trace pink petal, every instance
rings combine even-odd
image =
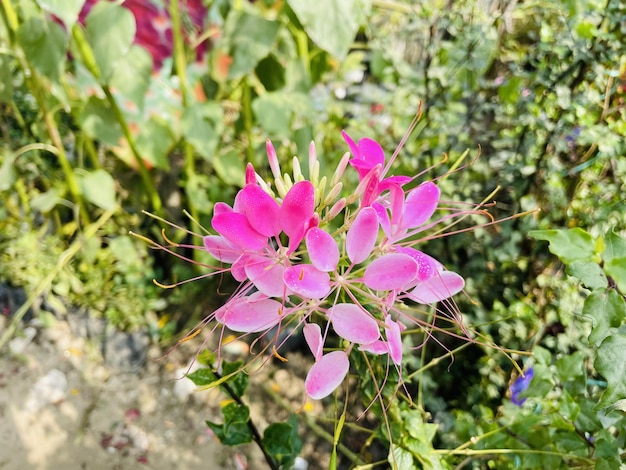
[[[348,231],[346,237],[346,250],[349,258],[353,264],[357,264],[363,262],[371,253],[375,245],[378,234],[378,217],[375,209],[371,207],[366,207],[359,212]]]
[[[313,215],[314,209],[314,187],[310,181],[304,180],[293,185],[288,191],[280,208],[280,222],[282,229],[290,238],[295,236],[304,237],[304,229]]]
[[[392,226],[398,226],[402,217],[404,210],[404,192],[400,186],[396,185],[391,185],[389,186],[391,205],[391,222]]]
[[[280,302],[270,299],[266,299],[251,301],[247,299],[243,299],[225,305],[225,312],[222,318],[223,323],[230,329],[234,331],[247,333],[264,331],[270,329],[279,323],[284,313],[283,308]]]
[[[281,231],[280,216],[280,207],[278,203],[258,185],[254,184],[248,184],[240,193],[240,205],[251,226],[258,232],[266,237],[270,237],[279,235]]]
[[[319,270],[312,265],[306,264],[302,264],[286,268],[283,275],[283,279],[286,286],[299,296],[305,299],[321,299],[327,296],[331,289],[330,280],[330,276],[325,272]]]
[[[377,355],[389,354],[389,347],[387,341],[377,340],[372,343],[360,345],[358,349],[361,351],[365,351]]]
[[[332,323],[334,331],[341,337],[351,342],[362,344],[368,344],[374,342],[380,337],[380,333],[378,323],[369,313],[355,304],[343,303],[337,304],[329,309],[327,314]]]
[[[248,255],[243,254],[231,265],[231,273],[235,280],[239,282],[243,282],[248,278],[245,269],[246,264],[248,259]]]
[[[421,282],[431,278],[439,271],[442,269],[441,263],[432,257],[420,251],[410,247],[405,247],[397,246],[396,251],[410,256],[418,263],[418,271],[417,276],[414,282]]]
[[[321,399],[331,394],[341,383],[347,375],[349,368],[349,361],[347,355],[344,351],[333,351],[323,356],[312,366],[307,375],[305,382],[305,389],[308,395],[314,399]]]
[[[313,323],[307,323],[303,328],[303,333],[306,341],[313,354],[315,361],[319,361],[322,356],[323,352],[323,340],[320,325]]]
[[[256,174],[253,165],[249,162],[246,167],[245,174],[245,181],[246,185],[256,184]]]
[[[360,154],[361,159],[362,159],[369,163],[371,167],[373,167],[379,164],[384,165],[385,161],[385,157],[383,148],[379,143],[374,140],[370,138],[361,138],[358,144],[361,155]]]
[[[314,227],[307,232],[305,241],[310,260],[315,267],[319,270],[329,272],[336,269],[340,256],[337,244],[331,235],[321,229]]]
[[[248,256],[244,267],[247,278],[251,281],[260,292],[270,297],[283,297],[288,292],[284,283],[283,278],[284,267],[276,261],[266,257],[260,256]]]
[[[241,254],[241,249],[237,247],[221,236],[211,235],[203,237],[203,243],[205,248],[213,257],[222,262],[231,264],[238,259]]]
[[[464,286],[464,279],[458,274],[451,271],[440,271],[428,280],[417,285],[415,289],[408,294],[409,298],[421,304],[432,304],[451,297],[462,290]]]
[[[267,238],[253,229],[244,214],[233,212],[225,212],[217,215],[212,218],[212,225],[215,231],[216,231],[230,242],[245,249],[258,250],[267,245]]]
[[[425,223],[432,216],[436,209],[440,198],[440,190],[433,182],[425,182],[410,192],[406,198],[402,225],[406,228],[412,228],[417,227]]]
[[[401,330],[400,325],[396,322],[392,320],[391,316],[387,316],[385,320],[386,327],[386,334],[387,340],[389,347],[389,354],[395,364],[400,365],[402,360],[402,353]]]
[[[233,212],[233,208],[232,208],[227,204],[223,202],[218,202],[214,204],[213,211],[214,216],[216,216],[222,213]]]
[[[365,285],[374,290],[393,290],[403,288],[417,276],[418,266],[414,259],[410,255],[399,253],[390,253],[372,261],[366,269],[363,277],[363,281]]]

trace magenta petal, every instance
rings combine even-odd
[[[389,315],[385,320],[386,327],[386,334],[387,340],[389,347],[389,353],[392,359],[395,364],[400,365],[402,360],[402,353],[401,330],[400,326],[397,322],[393,321]]]
[[[440,271],[428,280],[417,285],[417,287],[408,294],[409,298],[421,304],[431,304],[451,297],[462,290],[464,286],[464,279],[458,274],[451,271]]]
[[[390,253],[372,261],[366,269],[363,277],[363,281],[365,285],[374,290],[390,290],[401,289],[411,282],[417,276],[418,266],[414,259],[410,255],[399,253]]]
[[[405,247],[397,246],[396,251],[410,256],[418,263],[418,271],[417,276],[414,282],[421,282],[431,278],[439,271],[442,269],[441,263],[432,257],[420,251],[410,247]]]
[[[341,383],[347,375],[349,368],[349,360],[345,351],[333,351],[323,356],[312,366],[307,375],[305,382],[305,389],[308,395],[314,399],[321,399],[331,394]]]
[[[358,144],[361,155],[361,159],[365,160],[371,166],[369,167],[373,167],[379,164],[384,165],[385,161],[385,157],[383,148],[379,143],[374,140],[370,138],[361,138]]]
[[[322,357],[323,351],[323,340],[320,325],[313,323],[307,323],[303,328],[303,333],[306,341],[313,354],[316,362]]]
[[[225,305],[225,312],[222,318],[223,323],[229,328],[234,331],[247,333],[264,331],[273,327],[279,323],[283,315],[283,308],[280,302],[270,299],[266,299],[251,301],[247,299],[243,299]]]
[[[346,249],[348,256],[352,263],[357,264],[363,262],[371,253],[375,245],[378,234],[378,230],[379,224],[376,210],[371,207],[366,207],[359,212],[348,231],[346,237]]]
[[[331,289],[330,280],[330,276],[325,272],[319,270],[312,265],[306,264],[302,264],[286,268],[284,272],[283,279],[287,287],[304,299],[321,299],[327,296]]]
[[[314,227],[308,231],[305,240],[309,257],[313,265],[319,270],[329,272],[336,269],[340,256],[337,244],[331,235],[321,229]]]
[[[342,303],[334,306],[329,309],[327,314],[332,323],[334,331],[341,337],[351,342],[362,344],[367,344],[376,341],[380,336],[379,326],[376,320],[366,311],[360,307],[354,304]]]
[[[205,248],[213,257],[222,262],[231,264],[238,259],[241,254],[241,249],[237,247],[221,236],[211,235],[203,237],[203,243]]]
[[[245,249],[258,250],[267,245],[267,238],[253,229],[245,215],[237,212],[225,212],[217,215],[212,218],[212,225],[215,231],[216,231],[230,242]]]
[[[304,229],[313,215],[314,209],[314,188],[311,182],[305,180],[297,183],[292,186],[287,193],[280,208],[280,223],[284,232],[290,237],[297,235],[301,237],[304,235]]]
[[[244,254],[239,257],[231,266],[231,273],[235,280],[242,282],[247,279],[247,275],[245,271],[245,266],[247,262],[248,256]]]
[[[281,264],[277,264],[274,260],[260,256],[248,256],[244,267],[247,278],[251,281],[260,292],[270,297],[283,297],[286,293],[286,288],[283,279],[284,268]]]
[[[405,203],[402,226],[406,228],[412,228],[417,227],[425,223],[432,216],[436,209],[440,198],[440,190],[433,182],[425,182],[410,192],[407,196]]]
[[[385,234],[388,238],[391,236],[391,225],[388,211],[386,209],[381,203],[375,202],[370,206],[376,211],[379,222]]]
[[[231,207],[227,204],[223,202],[218,202],[214,204],[213,208],[213,212],[214,216],[216,216],[222,213],[224,213],[233,212],[233,208]]]
[[[258,185],[254,184],[248,184],[240,193],[240,205],[250,224],[255,230],[266,237],[276,236],[281,233],[280,214],[280,207],[278,203]]]

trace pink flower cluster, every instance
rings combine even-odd
[[[212,227],[217,234],[204,237],[204,248],[223,265],[230,265],[230,273],[242,286],[213,316],[217,321],[231,330],[244,333],[265,332],[294,320],[303,326],[303,333],[315,359],[305,381],[306,392],[312,399],[321,399],[332,393],[343,381],[349,370],[349,354],[353,347],[375,355],[387,355],[398,367],[402,360],[402,332],[412,320],[400,307],[406,300],[422,304],[436,304],[463,290],[464,280],[460,275],[447,270],[434,258],[413,247],[418,243],[420,233],[447,219],[433,217],[438,208],[441,193],[435,183],[428,181],[410,189],[405,189],[414,178],[403,176],[385,177],[385,157],[382,147],[375,140],[364,138],[355,143],[344,131],[343,136],[350,150],[343,158],[330,181],[319,177],[319,164],[314,146],[309,150],[309,180],[302,176],[298,160],[294,158],[294,178],[281,174],[274,148],[268,140],[267,150],[276,192],[248,164],[245,187],[237,194],[232,207],[222,202],[215,204]],[[342,178],[348,163],[358,172],[359,184],[355,191],[344,197]],[[324,353],[324,343],[331,331],[342,339],[341,348]]]

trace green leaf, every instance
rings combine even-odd
[[[623,297],[613,289],[608,290],[594,290],[585,300],[583,308],[583,315],[591,317],[593,320],[592,330],[589,336],[589,341],[593,344],[597,345],[606,337],[612,327],[614,328],[619,327],[626,316],[626,304]]]
[[[603,253],[603,261],[608,262],[615,258],[622,258],[626,257],[626,239],[611,231],[606,236],[604,240],[605,246],[605,250]]]
[[[19,26],[17,33],[17,39],[24,52],[27,59],[33,68],[49,79],[54,82],[58,82],[65,62],[66,49],[67,43],[67,34],[60,25],[50,19],[43,20],[34,16]]]
[[[207,368],[199,368],[193,372],[186,375],[195,385],[200,386],[204,386],[209,385],[216,381],[217,377],[211,369]]]
[[[569,264],[575,261],[593,261],[595,250],[595,245],[593,237],[587,232],[579,228],[564,230],[538,230],[530,231],[528,235],[538,240],[545,240],[549,242],[549,248],[550,252],[557,256],[565,264]]]
[[[568,265],[566,271],[569,275],[578,278],[588,289],[603,288],[608,287],[608,281],[604,272],[601,267],[597,263],[586,261],[575,261]]]
[[[413,457],[411,453],[405,449],[399,446],[392,444],[390,447],[388,457],[388,461],[393,468],[412,470],[417,469]]]
[[[32,198],[30,204],[33,209],[43,213],[49,212],[51,210],[61,201],[61,197],[58,190],[53,188]]]
[[[13,96],[13,76],[11,64],[11,57],[7,55],[0,54],[0,102],[8,103],[12,100]]]
[[[293,92],[291,93],[279,92],[263,94],[252,102],[252,107],[253,111],[259,123],[266,133],[271,135],[286,136],[291,134],[292,130],[292,122],[295,116],[301,119],[313,115],[314,109],[309,97],[302,93]]]
[[[152,58],[148,51],[142,47],[137,45],[132,45],[127,54],[119,58],[115,66],[110,85],[119,93],[132,103],[132,106],[138,108],[139,110],[143,109],[144,100],[147,91],[150,85],[153,67]]]
[[[612,278],[615,282],[618,288],[622,293],[626,293],[626,257],[622,257],[618,258],[613,258],[609,261],[605,263],[604,267],[606,274]]]
[[[11,152],[6,152],[8,153],[3,153],[3,159],[2,164],[0,167],[0,191],[5,191],[11,188],[15,182],[17,176],[15,170],[14,164],[15,160],[15,154]]]
[[[136,27],[134,16],[129,10],[119,5],[108,2],[98,2],[90,12],[86,20],[86,37],[92,48],[93,54],[100,71],[100,80],[107,84],[113,75],[116,66],[123,56],[127,54],[129,50],[135,35]]]
[[[191,173],[185,183],[185,193],[191,205],[197,210],[202,213],[207,214],[211,213],[213,207],[213,203],[210,198],[209,190],[214,182],[207,175],[201,174]]]
[[[585,354],[581,351],[577,351],[572,354],[563,356],[556,361],[556,366],[559,379],[563,382],[576,379],[584,374]]]
[[[240,153],[237,151],[231,151],[223,155],[214,157],[212,161],[214,169],[219,177],[228,185],[239,187],[243,187],[245,182],[245,165],[240,158]]]
[[[225,43],[229,45],[229,55],[233,58],[228,71],[228,77],[232,79],[238,78],[254,70],[258,63],[268,55],[272,48],[280,24],[276,21],[266,20],[260,16],[233,9],[227,19],[224,29]]]
[[[114,113],[105,101],[94,96],[91,96],[82,111],[78,117],[79,124],[85,133],[90,137],[111,146],[118,145],[123,135],[120,125]]]
[[[175,142],[174,137],[168,125],[156,116],[151,116],[149,120],[140,126],[140,131],[136,140],[136,145],[142,158],[150,162],[157,168],[165,170],[169,169],[169,163],[168,154]]]
[[[69,30],[77,20],[80,12],[86,0],[36,0],[42,9],[60,18]]]
[[[249,420],[249,408],[235,403],[230,403],[223,408],[222,411],[224,418],[224,424],[220,425],[207,421],[206,423],[215,433],[220,440],[222,444],[232,446],[250,442],[252,439],[252,434],[247,424]]]
[[[81,186],[83,196],[90,202],[105,210],[113,209],[116,205],[116,196],[115,183],[113,178],[106,170],[99,169],[80,176]]]
[[[219,140],[219,136],[216,130],[216,123],[222,119],[222,114],[220,109],[213,103],[195,103],[184,109],[181,119],[180,126],[180,131],[183,137],[193,146],[197,153],[207,160],[209,160],[214,156]]]
[[[362,7],[358,0],[288,0],[287,2],[296,15],[310,39],[321,48],[341,60],[346,56],[355,38],[363,16]]]
[[[249,382],[249,378],[247,374],[241,370],[244,361],[237,361],[235,362],[225,362],[223,365],[222,371],[223,378],[232,374],[235,374],[226,381],[233,390],[235,394],[241,397],[244,394]]]
[[[617,402],[626,398],[626,334],[613,334],[605,339],[597,350],[597,355],[594,364],[595,368],[604,378],[609,383],[596,408],[600,410],[615,406]]]
[[[272,457],[276,463],[284,468],[290,468],[293,464],[296,458],[302,449],[302,443],[293,424],[289,423],[273,423],[265,429],[262,440],[264,446],[266,450]],[[295,419],[289,420],[296,424],[295,416],[291,416]]]

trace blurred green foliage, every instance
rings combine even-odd
[[[533,351],[535,360],[441,335],[418,354],[408,359],[406,373],[419,384],[418,409],[401,403],[388,410],[394,444],[389,453],[402,468],[440,468],[464,464],[468,468],[557,468],[569,465],[613,469],[624,456],[624,370],[613,367],[623,358],[624,254],[622,248],[626,226],[626,57],[624,53],[626,8],[620,0],[411,2],[407,1],[203,1],[204,30],[192,30],[185,1],[153,2],[172,23],[171,53],[159,63],[135,38],[143,23],[124,5],[103,1],[80,17],[84,1],[12,0],[2,2],[0,28],[0,192],[0,280],[32,292],[103,211],[117,208],[114,216],[59,273],[46,297],[58,315],[71,306],[83,307],[124,329],[149,325],[158,340],[196,320],[203,310],[219,303],[216,280],[203,280],[166,292],[151,284],[152,277],[171,284],[205,272],[129,237],[128,230],[161,240],[161,223],[139,213],[142,209],[200,233],[200,228],[182,215],[185,208],[200,225],[208,226],[215,201],[232,201],[249,160],[263,177],[268,174],[264,151],[266,138],[275,140],[284,169],[293,154],[304,155],[312,139],[329,174],[346,149],[338,132],[345,127],[352,136],[377,138],[391,154],[420,106],[423,115],[397,158],[397,173],[441,177],[469,149],[461,170],[438,180],[446,201],[476,202],[500,187],[490,211],[496,219],[539,209],[531,215],[429,242],[426,250],[467,279],[468,300],[458,300],[466,324],[483,344],[498,344],[509,351]],[[522,409],[506,401],[506,388],[516,374],[511,360],[536,367],[526,403]],[[199,244],[198,240],[181,230],[166,230],[174,243]],[[548,240],[558,262],[527,233],[538,228],[534,238]],[[365,378],[361,385],[364,398],[375,396],[375,386]],[[447,350],[455,351],[453,363],[437,362]],[[382,426],[376,437],[388,443],[389,433]],[[475,217],[465,227],[488,222]]]

